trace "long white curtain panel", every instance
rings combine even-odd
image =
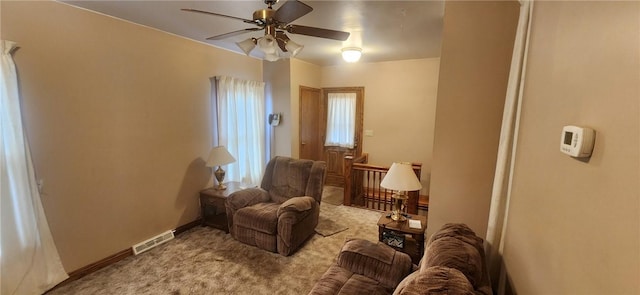
[[[225,146],[237,161],[227,166],[225,180],[240,182],[244,185],[259,185],[266,163],[265,149],[266,143],[265,86],[264,82],[242,80],[230,77],[220,76],[216,78],[217,127],[218,145]]]
[[[521,1],[519,21],[517,28],[508,83],[502,122],[500,139],[493,185],[491,203],[486,236],[485,250],[487,254],[488,266],[494,290],[499,295],[505,294],[506,272],[502,264],[502,255],[504,230],[507,226],[513,169],[518,132],[520,110],[522,102],[523,83],[526,70],[528,39],[531,21],[533,2],[527,1]]]
[[[325,146],[336,146],[349,148],[353,148],[355,144],[355,126],[356,104],[356,93],[329,93],[328,96],[327,119],[327,126]]]
[[[41,294],[68,277],[62,265],[47,222],[41,202],[27,139],[23,129],[18,88],[18,79],[12,53],[16,46],[14,42],[2,40],[1,45],[0,102],[0,214],[0,259],[1,263],[0,284],[0,294]]]

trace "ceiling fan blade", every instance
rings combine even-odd
[[[254,21],[252,20],[226,15],[212,12],[194,9],[184,9],[183,7],[182,11],[193,12],[211,15],[224,17],[233,19],[240,20],[246,23],[254,23]]]
[[[276,33],[276,37],[277,43],[280,48],[283,52],[287,52],[286,46],[286,42],[287,42],[290,40],[287,35],[283,32],[281,31],[277,31]]]
[[[323,38],[332,39],[337,40],[344,41],[348,39],[351,33],[346,32],[313,27],[297,25],[288,25],[286,28],[287,32],[304,35]]]
[[[234,31],[227,33],[214,36],[206,38],[208,40],[218,40],[246,33],[248,32],[262,30],[262,28],[249,28],[245,29]]]
[[[286,2],[275,12],[274,19],[281,23],[287,24],[307,14],[314,9],[308,5],[296,0],[290,0]]]

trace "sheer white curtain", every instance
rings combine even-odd
[[[326,135],[325,146],[337,146],[350,148],[354,147],[356,100],[356,93],[328,93],[327,128]]]
[[[1,231],[0,242],[0,259],[1,263],[0,282],[0,295],[17,294],[40,294],[51,288],[68,277],[62,265],[45,217],[36,183],[35,175],[28,144],[22,124],[16,69],[11,54],[16,47],[16,43],[3,40],[1,45],[0,108],[0,226]]]
[[[266,129],[265,124],[265,82],[249,81],[219,75],[216,79],[216,96],[218,145],[224,145],[237,161],[226,166],[226,181],[238,181],[245,185],[259,185],[265,166]]]
[[[499,294],[504,294],[505,278],[505,271],[502,263],[503,239],[503,234],[507,224],[513,165],[515,154],[522,96],[524,76],[525,76],[527,51],[531,16],[533,3],[529,1],[521,1],[520,13],[512,57],[512,61],[505,100],[499,147],[493,186],[491,203],[486,238],[486,249],[490,274],[494,289]]]

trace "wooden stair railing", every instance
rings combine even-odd
[[[370,209],[385,211],[391,211],[393,202],[391,197],[394,191],[380,187],[380,183],[389,168],[367,164],[368,162],[368,154],[364,154],[356,159],[352,156],[345,156],[345,169],[344,174],[345,178],[344,197],[343,201],[344,205],[363,207]],[[409,197],[406,205],[408,214],[417,214],[419,209],[426,208],[423,206],[419,206],[419,200],[421,197],[418,191],[412,191],[407,193]],[[420,179],[422,164],[416,163],[412,165],[418,179]],[[428,207],[428,196],[427,199],[427,205]]]
[[[362,153],[362,155],[354,159],[354,156],[350,155],[345,156],[344,161],[344,172],[343,170],[345,180],[343,204],[347,206],[351,206],[353,200],[352,196],[356,194],[362,193],[362,187],[356,184],[356,176],[351,174],[354,172],[352,168],[354,164],[364,164],[368,163],[368,153]],[[360,190],[357,192],[353,190]]]

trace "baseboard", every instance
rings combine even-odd
[[[175,229],[174,234],[176,236],[183,233],[192,228],[198,225],[201,225],[202,223],[202,219],[198,218],[198,219],[178,227]]]
[[[73,271],[68,274],[69,278],[57,285],[54,289],[64,285],[81,278],[98,270],[122,260],[128,257],[133,255],[133,251],[130,247],[126,249],[121,251],[96,262],[90,264],[86,266]],[[183,233],[188,230],[196,226],[201,224],[201,220],[200,218],[178,227],[175,229],[174,234],[176,236]]]
[[[108,257],[71,272],[69,274],[69,278],[61,283],[63,284],[79,279],[104,267],[110,265],[126,258],[133,255],[133,252],[131,248],[128,248]]]

